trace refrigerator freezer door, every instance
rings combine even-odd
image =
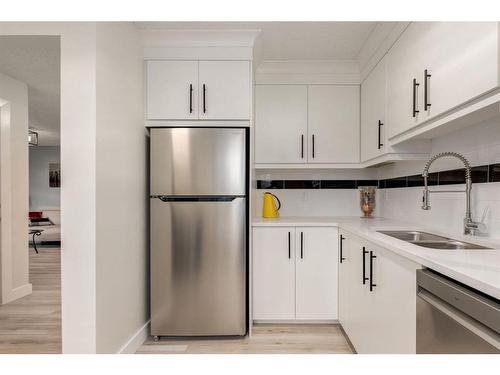
[[[151,195],[245,195],[246,148],[245,130],[234,128],[152,128],[151,133]]]
[[[152,314],[151,333],[157,336],[197,336],[246,335],[246,233],[245,226],[246,198],[235,198],[230,201],[189,201],[167,202],[152,198],[151,203],[152,230],[151,245],[151,288]]]

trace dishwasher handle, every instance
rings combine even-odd
[[[429,304],[439,311],[458,323],[462,326],[470,331],[474,334],[490,344],[500,351],[500,335],[496,332],[455,308],[422,288],[417,293],[417,297]]]

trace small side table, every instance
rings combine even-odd
[[[29,235],[31,235],[33,236],[32,240],[33,246],[34,249],[37,254],[39,253],[37,247],[35,239],[36,236],[40,236],[42,234],[43,230],[44,229],[35,229],[33,230],[29,230]]]

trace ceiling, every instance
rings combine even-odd
[[[0,72],[27,84],[28,88],[29,108],[29,127],[39,132],[39,145],[58,145],[60,141],[60,40],[58,36],[0,36]]]
[[[218,30],[231,29],[237,30],[254,29],[261,29],[260,40],[262,48],[262,60],[352,60],[356,58],[369,36],[376,26],[378,22],[136,22],[137,27],[143,29],[196,29]]]

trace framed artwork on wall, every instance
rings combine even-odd
[[[59,188],[60,186],[61,175],[60,168],[60,164],[58,163],[49,163],[49,187],[54,188]]]

